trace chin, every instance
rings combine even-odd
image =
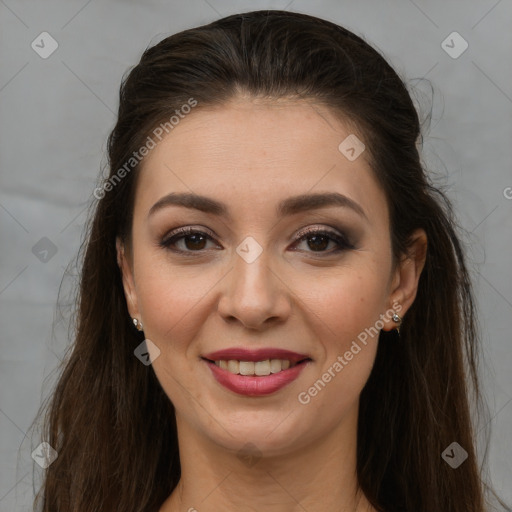
[[[260,455],[271,456],[276,456],[291,452],[306,444],[311,435],[305,427],[305,423],[298,421],[291,414],[287,420],[287,414],[272,415],[260,413],[260,418],[247,421],[240,421],[240,414],[228,421],[217,420],[215,429],[204,433],[211,441],[227,450],[242,454],[247,451],[254,451]]]

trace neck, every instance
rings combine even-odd
[[[271,456],[266,456],[256,449],[251,452],[251,444],[246,444],[246,451],[229,450],[214,443],[189,427],[177,417],[181,466],[182,473],[179,484],[159,512],[217,512],[221,510],[228,512],[243,510],[264,510],[270,512],[322,511],[327,512],[365,512],[374,510],[362,493],[358,491],[356,462],[357,410],[321,439],[310,442],[294,452]]]

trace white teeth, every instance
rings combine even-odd
[[[239,361],[233,360],[229,360],[227,364],[227,370],[232,373],[237,374],[239,373],[239,368],[240,364]]]
[[[252,362],[240,361],[239,366],[239,373],[242,375],[254,375],[255,371],[254,368],[256,363]]]
[[[254,367],[255,374],[258,376],[263,376],[270,375],[270,360],[267,360],[263,361],[255,362]]]
[[[245,376],[265,376],[277,373],[283,370],[290,368],[291,364],[289,360],[274,359],[268,360],[253,362],[246,361],[228,360],[229,361],[224,360],[214,361],[215,365],[234,374],[239,374]]]
[[[270,361],[270,371],[273,375],[273,373],[278,373],[282,368],[282,361],[277,359],[278,360],[274,359]]]

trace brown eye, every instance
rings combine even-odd
[[[192,234],[181,237],[184,240],[186,248],[192,250],[200,250],[205,248],[206,238],[201,234]]]
[[[343,250],[355,248],[344,236],[332,231],[317,228],[302,232],[297,241],[299,242],[306,241],[309,249],[310,250],[305,252],[313,252],[322,253],[326,252],[329,254],[335,253]],[[334,250],[326,251],[327,248],[330,242],[334,242],[335,246],[337,246]]]
[[[161,246],[177,252],[200,252],[206,249],[207,241],[213,240],[211,236],[201,231],[190,228],[182,228],[177,232],[175,231],[163,239],[160,243]],[[183,242],[181,247],[175,247],[181,242]]]
[[[315,251],[321,250],[319,251],[325,250],[328,246],[330,241],[331,241],[330,237],[323,235],[314,235],[306,237],[306,240],[308,240],[308,247]]]

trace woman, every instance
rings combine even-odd
[[[479,400],[476,353],[477,339],[472,294],[464,258],[446,198],[428,179],[419,161],[419,119],[403,82],[378,52],[348,30],[312,16],[281,11],[261,11],[232,16],[169,37],[146,51],[122,83],[117,123],[109,138],[110,176],[94,193],[98,201],[86,243],[79,295],[76,339],[48,410],[45,438],[59,455],[48,467],[41,497],[43,511],[324,511],[481,512],[487,510],[469,408]]]

